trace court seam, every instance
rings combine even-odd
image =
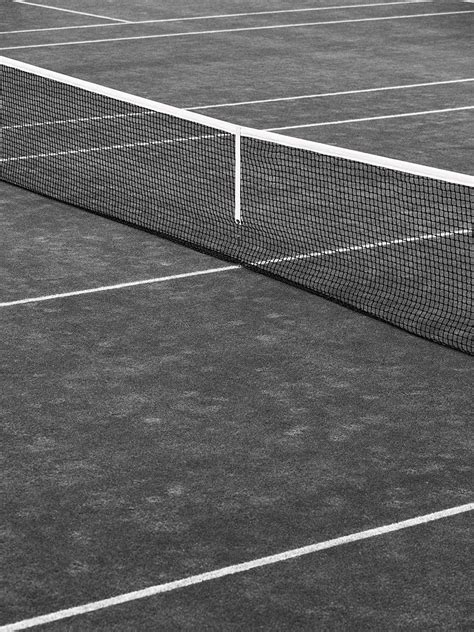
[[[210,104],[198,106],[183,106],[183,109],[190,110],[218,109],[225,107],[233,107],[249,105],[270,103],[329,97],[385,91],[409,89],[442,85],[472,82],[474,78],[444,80],[412,84],[404,84],[392,86],[386,86],[339,91],[304,95],[298,95],[286,97],[280,97],[237,102],[232,102],[216,104]]]
[[[345,5],[310,8],[291,9],[270,11],[265,11],[197,16],[192,16],[176,18],[168,18],[134,21],[122,20],[123,24],[133,25],[176,22],[196,20],[217,19],[225,19],[237,17],[245,17],[259,15],[267,15],[328,10],[343,10],[355,8],[367,8],[371,7],[399,5],[420,3],[429,3],[434,0],[396,0],[398,1],[370,3],[355,5]],[[0,34],[10,34],[62,30],[84,28],[96,28],[114,26],[122,26],[122,24],[106,24],[77,25],[58,27],[48,27],[36,29],[28,29],[13,31],[0,32]],[[57,8],[18,0],[14,0],[18,3],[47,8]],[[103,19],[120,20],[117,18],[105,18]]]
[[[328,21],[277,25],[271,25],[248,27],[241,27],[229,29],[221,29],[159,34],[88,40],[65,42],[56,42],[44,44],[39,44],[12,46],[0,48],[0,51],[39,48],[93,44],[125,41],[136,41],[150,39],[155,39],[205,35],[218,34],[281,29],[286,28],[296,28],[318,26],[328,26],[339,24],[358,23],[419,18],[426,17],[435,17],[474,13],[474,10],[463,10],[459,11],[440,12],[395,16],[389,16]]]
[[[361,541],[374,537],[391,533],[469,512],[474,510],[474,503],[469,503],[460,506],[454,507],[409,519],[358,532],[317,543],[221,568],[165,583],[152,586],[142,589],[93,602],[5,625],[0,627],[0,632],[14,632],[65,619],[86,614],[92,612],[183,588],[260,568],[343,545]]]
[[[35,3],[31,2],[28,0],[14,0],[15,3],[25,5],[33,6],[45,9],[53,10],[81,15],[99,18],[99,19],[112,20],[118,23],[128,23],[128,21],[123,19],[115,18],[84,12],[68,9]]]
[[[238,264],[223,267],[191,272],[117,284],[55,294],[16,300],[0,303],[0,308],[26,304],[43,302],[51,300],[133,287],[144,285],[149,285],[174,280],[193,277],[234,270],[256,267],[260,267],[272,264],[309,259],[374,249],[401,245],[401,244],[440,239],[457,235],[470,235],[473,231],[468,228],[454,230],[408,237],[404,237],[376,242],[342,247],[295,255]]]

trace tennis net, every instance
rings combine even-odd
[[[142,228],[303,287],[426,338],[472,354],[472,264],[470,256],[474,177],[458,174],[243,127],[123,93],[12,60],[0,56],[2,103],[1,179],[36,192]]]

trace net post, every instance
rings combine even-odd
[[[241,221],[241,131],[240,127],[236,127],[234,140],[235,144],[235,189],[234,212],[234,219],[238,225]]]

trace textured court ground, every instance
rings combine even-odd
[[[472,357],[422,339],[283,283],[239,268],[192,276],[181,275],[227,267],[223,262],[159,238],[2,183],[0,209],[3,263],[0,303],[166,277],[165,281],[1,308],[4,454],[4,591],[1,630],[21,629],[17,622],[413,518],[472,503],[472,442],[470,437]],[[2,3],[0,54],[76,77],[225,120],[264,129],[287,128],[283,133],[472,175],[472,68],[468,53],[474,5],[459,1],[406,2],[302,1],[151,2],[43,0]],[[34,627],[50,631],[147,630],[458,630],[469,629],[469,541],[472,511],[457,515],[134,601]]]

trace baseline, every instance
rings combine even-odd
[[[70,608],[39,616],[0,627],[0,632],[13,632],[30,628],[111,607],[213,580],[259,568],[347,544],[421,525],[474,510],[474,502],[454,507],[406,520],[347,535],[318,543],[241,563],[158,585]]]

